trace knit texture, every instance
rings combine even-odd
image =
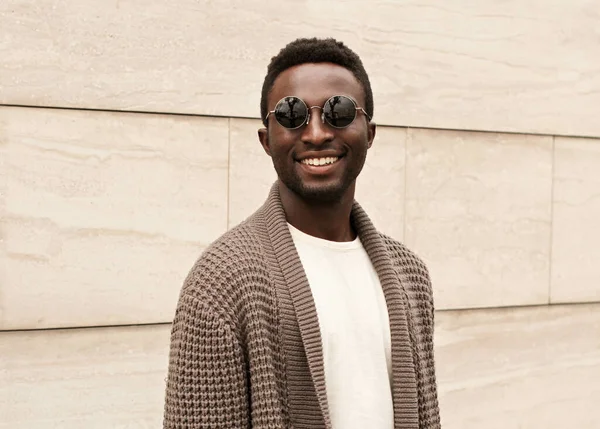
[[[321,340],[316,309],[307,280],[288,228],[276,182],[265,204],[248,219],[222,236],[203,253],[190,272],[182,289],[173,324],[165,406],[164,428],[249,429],[298,429],[331,428],[326,393]],[[433,303],[431,285],[427,269],[420,259],[400,243],[377,232],[358,202],[353,205],[351,220],[378,274],[388,307],[392,345],[392,382],[395,429],[440,429],[440,423],[433,355]]]

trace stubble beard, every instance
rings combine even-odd
[[[278,162],[274,158],[273,163],[279,179],[288,189],[307,202],[317,204],[330,204],[340,202],[350,187],[354,184],[364,165],[366,157],[366,152],[365,155],[354,168],[350,168],[346,170],[339,181],[326,184],[319,184],[315,186],[310,186],[304,183],[294,168],[290,170],[285,167],[285,162]]]

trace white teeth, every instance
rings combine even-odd
[[[322,158],[311,158],[303,159],[301,162],[308,165],[318,166],[330,164],[334,163],[339,160],[339,157],[326,157]]]

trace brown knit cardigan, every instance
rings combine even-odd
[[[331,428],[327,402],[320,332],[316,310],[307,279],[292,240],[275,183],[265,204],[248,219],[221,237],[204,252],[190,272],[183,287],[173,322],[165,407],[164,428],[275,429],[285,428],[302,429]],[[379,276],[388,307],[392,344],[393,398],[395,429],[440,429],[433,352],[433,299],[428,271],[421,260],[400,243],[377,232],[363,209],[355,202],[350,218]]]

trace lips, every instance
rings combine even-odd
[[[300,161],[302,164],[314,166],[321,166],[333,164],[337,162],[340,158],[341,157],[335,156],[330,156],[326,157],[317,157],[305,158]]]
[[[305,156],[300,160],[297,161],[300,168],[304,173],[314,177],[324,177],[332,174],[339,169],[339,166],[344,157],[340,156],[322,156]]]
[[[301,162],[308,159],[313,159],[336,158],[340,158],[345,154],[338,150],[328,149],[324,149],[320,150],[307,151],[300,153],[296,153],[294,157],[296,161]]]

